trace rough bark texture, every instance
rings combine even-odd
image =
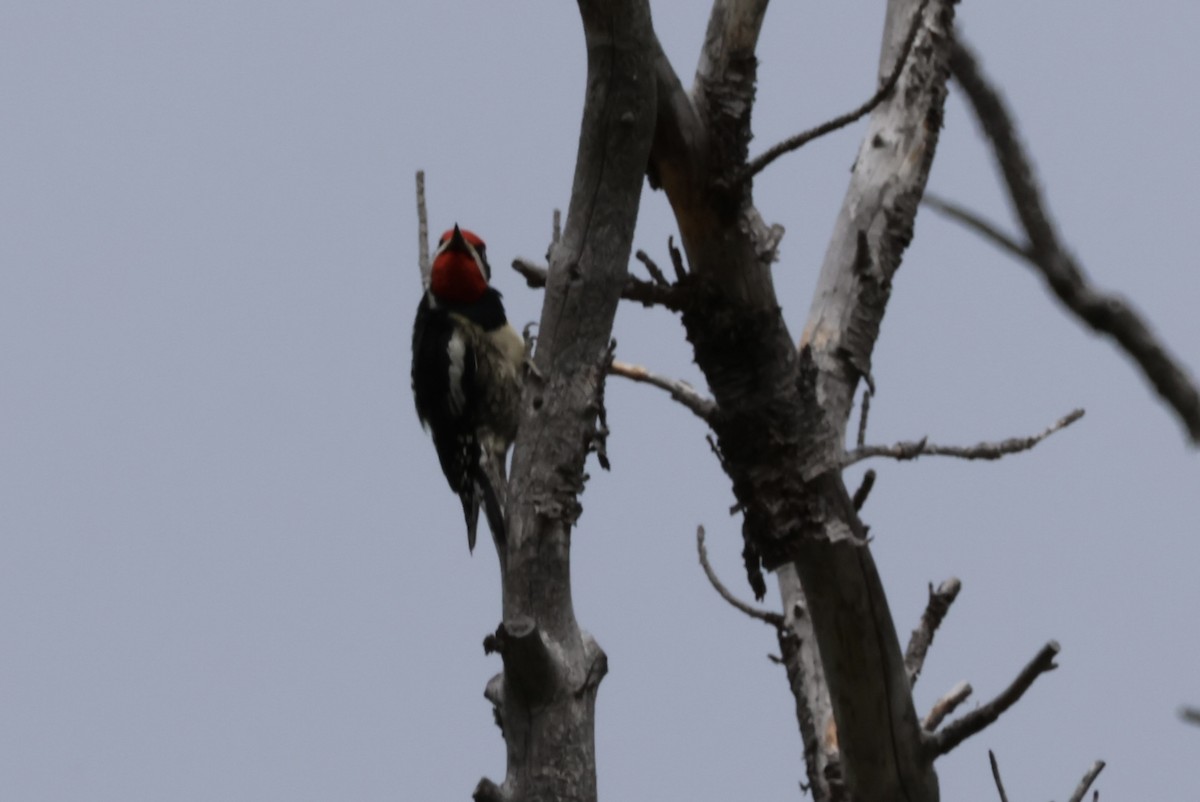
[[[822,767],[840,763],[850,797],[857,800],[937,800],[937,782],[929,759],[921,752],[921,734],[894,625],[862,528],[840,474],[846,418],[858,379],[869,376],[871,355],[894,275],[907,242],[935,148],[944,100],[952,6],[950,0],[892,0],[888,7],[879,74],[892,72],[916,13],[924,16],[908,62],[894,93],[874,111],[823,267],[817,296],[799,350],[783,323],[769,270],[782,231],[764,224],[752,201],[752,184],[738,180],[746,164],[756,65],[754,51],[766,4],[752,0],[716,0],[691,98],[686,97],[665,58],[659,55],[659,118],[650,178],[668,193],[693,272],[681,283],[683,323],[719,409],[711,423],[744,520],[745,555],[750,582],[760,597],[766,591],[759,566],[773,569],[793,563],[802,583],[785,588],[785,613],[806,602],[836,725],[836,737],[826,739],[805,716],[823,707],[820,690],[796,701],[803,731],[825,751],[809,774],[816,799],[839,798],[840,788],[822,779]],[[788,670],[806,686],[817,680],[796,648]]]
[[[804,598],[804,593],[794,566],[790,564],[781,567],[776,573],[787,626],[779,630],[780,648],[791,691],[795,700],[797,716],[803,742],[808,788],[815,802],[842,802],[849,799],[842,772],[837,741],[837,730],[816,638]]]
[[[550,802],[595,800],[594,707],[597,687],[607,667],[604,653],[576,622],[571,599],[569,561],[571,530],[580,513],[578,496],[584,486],[584,461],[595,440],[600,394],[607,367],[612,324],[621,289],[625,286],[633,233],[654,125],[653,33],[646,0],[579,0],[588,51],[588,79],[578,158],[565,230],[552,255],[533,369],[527,377],[520,431],[515,447],[507,517],[508,540],[504,566],[503,622],[486,644],[501,654],[505,671],[487,687],[507,743],[507,776],[501,785],[483,779],[475,791],[475,799]]]

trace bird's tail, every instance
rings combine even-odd
[[[505,519],[505,512],[507,505],[507,483],[504,452],[490,455],[481,461],[478,484],[489,527],[497,544],[503,544],[507,541]]]
[[[472,553],[476,543],[478,518],[481,505],[479,487],[473,486],[460,493],[460,498],[463,508],[467,529],[469,551]]]

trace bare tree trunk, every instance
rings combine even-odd
[[[610,353],[611,330],[621,288],[625,282],[644,175],[654,126],[653,34],[647,0],[579,0],[588,51],[588,78],[577,165],[565,230],[552,255],[534,363],[527,377],[519,436],[515,445],[507,515],[508,540],[504,567],[503,623],[487,643],[503,656],[504,673],[490,682],[486,695],[495,703],[507,746],[507,777],[501,785],[482,779],[475,792],[476,800],[535,802],[590,802],[596,799],[594,709],[597,687],[607,667],[604,652],[576,622],[571,598],[569,561],[571,529],[582,511],[577,498],[584,485],[584,460],[597,441],[596,420]]]
[[[716,0],[691,98],[684,93],[665,58],[659,55],[660,115],[651,175],[668,193],[693,272],[681,286],[683,321],[719,409],[711,422],[744,519],[745,557],[751,583],[759,597],[765,592],[759,565],[772,569],[792,563],[800,578],[837,728],[836,739],[823,738],[813,722],[801,723],[827,752],[810,766],[810,781],[818,799],[841,798],[837,762],[855,800],[937,800],[938,790],[931,757],[925,754],[895,627],[863,531],[840,475],[846,417],[857,380],[869,374],[870,354],[932,160],[944,102],[952,6],[948,0],[893,0],[889,3],[880,70],[886,76],[904,56],[909,31],[915,31],[912,54],[893,92],[875,110],[829,250],[810,322],[799,352],[784,324],[769,272],[782,231],[765,225],[753,205],[746,169],[756,65],[754,50],[766,3],[754,0]],[[786,615],[795,613],[799,585],[784,587]],[[797,710],[809,709],[823,694],[808,689]]]

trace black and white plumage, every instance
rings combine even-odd
[[[469,549],[475,548],[479,509],[483,506],[494,538],[504,542],[505,458],[517,430],[525,342],[507,321],[500,293],[488,284],[491,272],[486,260],[486,246],[477,236],[456,226],[442,236],[433,260],[429,286],[418,306],[413,333],[412,383],[418,416],[431,433],[443,472],[452,490],[460,496],[467,527]]]

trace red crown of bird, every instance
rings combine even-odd
[[[441,235],[431,269],[430,291],[440,300],[457,304],[464,304],[476,302],[487,291],[490,272],[485,253],[486,246],[483,240],[473,232],[460,228],[457,224]]]

